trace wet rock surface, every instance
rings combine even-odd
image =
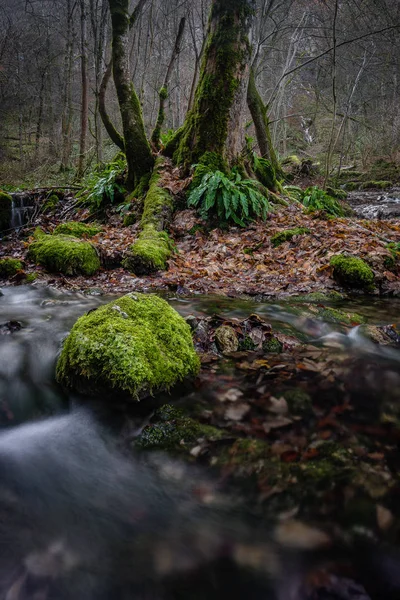
[[[362,191],[350,192],[347,201],[353,210],[356,216],[360,218],[371,219],[391,219],[400,217],[400,187],[395,187],[384,192],[381,190]]]

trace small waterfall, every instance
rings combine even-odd
[[[31,195],[14,193],[12,196],[12,210],[11,217],[10,228],[17,229],[25,225],[33,213],[35,207],[34,203],[34,199]]]

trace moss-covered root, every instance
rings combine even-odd
[[[0,231],[3,231],[9,229],[11,221],[12,207],[12,198],[9,194],[0,191]]]
[[[85,242],[68,235],[40,235],[36,234],[36,240],[29,246],[28,258],[40,265],[50,272],[57,273],[61,273],[65,275],[74,275],[81,274],[89,276],[94,274],[100,267],[100,260],[95,249],[89,242]]]
[[[123,267],[138,275],[144,275],[161,270],[167,269],[167,261],[172,251],[173,245],[168,235],[165,231],[157,231],[153,225],[147,225],[139,235],[138,240],[131,247],[127,253],[122,263]]]
[[[5,258],[0,260],[0,278],[4,279],[7,278],[13,277],[17,272],[22,270],[23,268],[22,262],[20,260],[12,258]]]
[[[141,220],[141,231],[137,241],[132,245],[123,262],[124,267],[138,275],[142,275],[166,269],[168,259],[173,249],[173,245],[164,229],[171,219],[173,207],[173,201],[170,192],[160,186],[163,170],[165,166],[165,159],[157,159],[155,169],[150,181],[149,189],[144,202],[144,208]]]
[[[93,237],[98,234],[101,230],[100,226],[94,224],[90,225],[80,222],[71,221],[59,224],[54,230],[54,234],[58,235],[59,234],[70,235],[77,238],[88,238]]]
[[[374,273],[367,263],[363,260],[357,257],[340,254],[331,257],[330,264],[333,268],[333,276],[341,283],[347,286],[357,288],[362,288],[368,291],[369,290],[373,289],[374,279]]]
[[[136,294],[129,294],[81,317],[76,323],[65,341],[57,366],[56,376],[58,381],[67,388],[74,389],[89,395],[96,395],[99,390],[110,389],[114,392],[126,393],[137,400],[160,390],[169,389],[186,377],[196,375],[200,366],[200,361],[194,349],[190,328],[182,317],[164,300],[154,295]]]

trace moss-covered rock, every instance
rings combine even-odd
[[[328,186],[326,189],[327,194],[336,199],[342,200],[346,200],[348,194],[345,190],[341,189],[335,188]]]
[[[335,308],[324,306],[307,305],[307,310],[322,320],[327,323],[336,324],[340,324],[348,326],[353,326],[364,323],[366,319],[363,316],[356,313],[350,313],[343,310],[339,310]]]
[[[222,325],[215,330],[215,342],[217,347],[220,352],[224,354],[237,351],[239,346],[239,341],[235,331],[232,327],[226,325]]]
[[[0,191],[0,231],[6,230],[10,227],[12,211],[12,197],[8,194],[4,192]]]
[[[36,240],[29,246],[28,258],[37,264],[41,265],[50,272],[61,273],[67,275],[74,275],[81,274],[90,276],[100,269],[100,260],[95,249],[89,242],[85,242],[68,235],[47,235],[35,231]]]
[[[363,260],[357,257],[351,256],[347,256],[343,254],[331,256],[330,264],[333,268],[333,276],[341,283],[350,287],[358,288],[362,288],[369,290],[373,287],[374,281],[374,273],[367,263]]]
[[[294,236],[307,234],[310,233],[310,229],[299,227],[292,229],[288,229],[277,233],[271,236],[271,242],[273,247],[277,247],[287,241],[290,241]]]
[[[349,192],[352,191],[360,189],[361,184],[359,183],[361,182],[350,181],[345,184],[344,183],[345,190]]]
[[[219,439],[225,435],[222,431],[211,426],[205,425],[194,419],[187,417],[184,412],[170,405],[165,405],[156,411],[152,419],[152,423],[145,427],[141,434],[135,442],[135,447],[142,450],[165,450],[177,454],[186,453],[196,444],[202,440],[214,440]]]
[[[93,237],[99,233],[103,229],[99,226],[94,224],[90,225],[80,222],[71,221],[59,224],[55,229],[54,232],[55,235],[63,234],[64,235],[70,235],[77,238],[89,238]]]
[[[128,294],[78,319],[64,343],[63,349],[57,365],[57,380],[67,388],[94,395],[105,389],[128,393],[131,397],[138,399],[161,390],[169,389],[186,377],[197,374],[200,364],[199,359],[194,349],[190,328],[182,317],[164,300],[154,295]]]
[[[59,197],[55,194],[51,194],[48,198],[44,203],[42,209],[44,213],[53,213],[57,206],[59,201]]]
[[[288,299],[289,302],[302,303],[311,303],[309,302],[322,303],[336,301],[342,301],[345,297],[344,295],[333,290],[325,293],[323,292],[312,292],[308,294],[292,296]]]
[[[360,189],[364,190],[367,189],[385,189],[389,188],[394,184],[390,181],[376,181],[370,180],[372,181],[367,181],[361,184]]]
[[[263,351],[267,353],[271,353],[280,354],[283,350],[283,344],[275,337],[273,336],[269,336],[264,342],[262,346]]]
[[[0,259],[0,278],[8,278],[13,276],[19,271],[23,269],[23,266],[21,261],[17,259],[11,258]]]

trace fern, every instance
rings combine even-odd
[[[338,201],[333,198],[317,186],[313,186],[306,189],[303,194],[302,203],[310,212],[319,211],[323,211],[329,215],[337,217],[345,216],[345,211]]]
[[[85,181],[85,190],[79,194],[84,200],[85,204],[89,205],[93,209],[99,209],[102,204],[107,203],[113,203],[118,195],[122,195],[125,191],[121,183],[126,167],[126,162],[125,157],[118,155],[114,161],[108,164],[100,171],[93,171]]]
[[[261,192],[259,183],[254,180],[242,178],[239,172],[235,171],[228,176],[220,171],[205,173],[199,185],[191,191],[188,197],[188,206],[198,207],[201,216],[205,219],[215,216],[222,222],[232,222],[243,227],[255,218],[261,217],[264,221],[270,208],[268,200]]]

